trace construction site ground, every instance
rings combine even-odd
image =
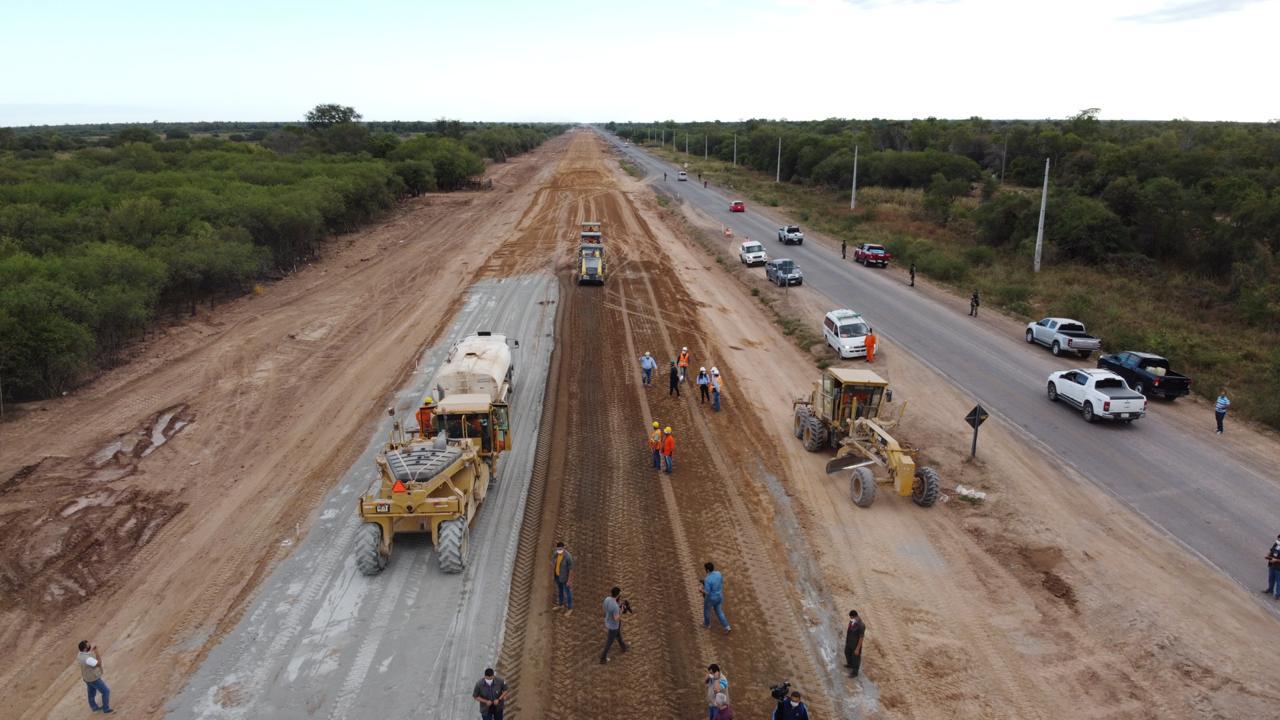
[[[941,471],[950,501],[926,510],[884,491],[869,510],[851,505],[846,475],[825,476],[826,455],[807,453],[792,436],[792,405],[820,375],[809,354],[781,332],[754,294],[769,293],[785,313],[818,320],[828,303],[807,289],[775,290],[754,275],[728,271],[686,234],[682,217],[621,170],[598,135],[576,131],[493,171],[497,192],[421,198],[376,228],[342,239],[315,266],[146,344],[137,359],[69,397],[32,407],[0,428],[0,584],[0,675],[21,718],[72,717],[85,712],[73,644],[83,637],[99,643],[121,717],[158,717],[191,675],[195,715],[220,716],[239,707],[275,708],[264,690],[296,683],[290,657],[324,666],[326,626],[310,634],[320,646],[281,640],[281,624],[265,622],[252,637],[232,631],[252,619],[296,550],[330,519],[327,498],[371,444],[386,406],[413,387],[422,352],[447,337],[472,282],[550,272],[560,278],[556,344],[547,391],[539,514],[521,537],[512,590],[528,597],[508,613],[500,670],[515,683],[512,717],[700,717],[705,666],[716,661],[725,669],[739,717],[768,718],[768,686],[787,678],[806,694],[814,717],[987,718],[1262,718],[1278,716],[1276,621],[1257,600],[1091,484],[1057,467],[993,418],[984,427],[979,461],[967,461],[969,436],[956,423],[972,402],[926,366],[883,340],[874,369],[889,378],[906,419],[898,431]],[[457,604],[443,612],[411,602],[387,617],[424,638],[391,654],[355,647],[355,657],[404,692],[442,652],[419,625],[464,621]],[[278,655],[253,669],[272,673],[218,695],[200,663],[235,656],[229,642],[279,644]],[[687,345],[695,366],[718,366],[727,381],[722,413],[700,403],[691,382],[669,397],[664,365]],[[610,274],[604,288],[572,285],[576,222],[603,220]],[[615,583],[636,609],[623,623],[630,651],[601,666],[601,599]],[[700,567],[709,559],[724,571],[731,634],[701,628]],[[559,538],[575,553],[575,614],[551,610],[550,552]],[[845,612],[852,607],[868,620],[863,679],[850,682],[840,670]],[[675,474],[666,477],[650,468],[644,433],[653,418],[676,429]],[[294,715],[341,717],[333,701],[353,672],[345,649],[328,695]],[[642,387],[636,359],[648,350],[662,363],[651,388]],[[348,559],[333,542],[320,571],[343,578]],[[959,482],[988,492],[987,502],[970,506],[953,493]],[[392,574],[368,602],[400,602]],[[450,697],[434,688],[417,688],[427,709]],[[479,666],[452,669],[452,678],[479,677]],[[422,562],[399,553],[392,565]]]

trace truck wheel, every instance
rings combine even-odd
[[[1082,409],[1082,416],[1087,423],[1094,423],[1096,418],[1091,403],[1086,402]]]
[[[1144,383],[1140,382],[1135,383],[1133,390],[1140,395],[1146,396],[1146,392]]]
[[[930,507],[935,504],[940,494],[940,479],[938,473],[931,467],[924,467],[916,470],[912,491],[912,501],[922,507]]]
[[[803,439],[803,430],[805,423],[805,418],[811,413],[805,406],[798,406],[795,411],[794,416],[794,434],[797,439]]]
[[[827,433],[827,429],[816,416],[809,414],[804,418],[802,441],[805,449],[811,452],[818,452],[825,445],[828,438]]]
[[[382,530],[377,523],[364,523],[357,534],[354,551],[356,566],[361,573],[367,576],[376,575],[384,569],[389,559],[381,553]]]
[[[438,535],[437,557],[440,569],[445,573],[454,574],[460,573],[465,568],[468,550],[469,531],[465,516],[441,523]]]
[[[1032,330],[1028,329],[1025,334],[1026,342],[1030,344],[1034,343],[1034,335]]]
[[[870,507],[874,501],[876,493],[876,482],[872,471],[866,467],[854,468],[850,481],[850,487],[851,499],[856,506],[864,508]]]
[[[1058,394],[1055,385],[1050,381],[1047,388],[1047,396],[1050,402],[1056,402],[1058,399]]]
[[[1051,351],[1054,356],[1061,356],[1062,352],[1058,341],[1054,341],[1051,348]]]

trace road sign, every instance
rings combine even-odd
[[[965,417],[965,421],[976,430],[990,416],[981,405],[976,405]]]
[[[971,450],[971,457],[976,457],[976,446],[979,426],[990,416],[981,405],[976,405],[965,417],[965,421],[973,428],[974,432]]]

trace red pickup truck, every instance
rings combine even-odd
[[[855,248],[855,254],[854,261],[865,266],[877,265],[881,267],[887,267],[888,263],[892,258],[891,254],[882,245],[869,243],[864,243]]]

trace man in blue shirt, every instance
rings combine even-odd
[[[640,360],[640,364],[642,371],[642,381],[643,385],[647,386],[651,385],[653,371],[657,368],[656,361],[650,353],[646,351]]]
[[[718,621],[728,634],[731,629],[722,608],[723,598],[723,578],[721,573],[716,570],[713,563],[707,562],[703,565],[707,573],[702,584],[701,591],[704,596],[704,628],[709,628],[711,613],[713,609]]]
[[[1223,434],[1223,427],[1224,419],[1228,411],[1231,403],[1224,388],[1215,402],[1215,413],[1217,429],[1216,432],[1219,435]]]

